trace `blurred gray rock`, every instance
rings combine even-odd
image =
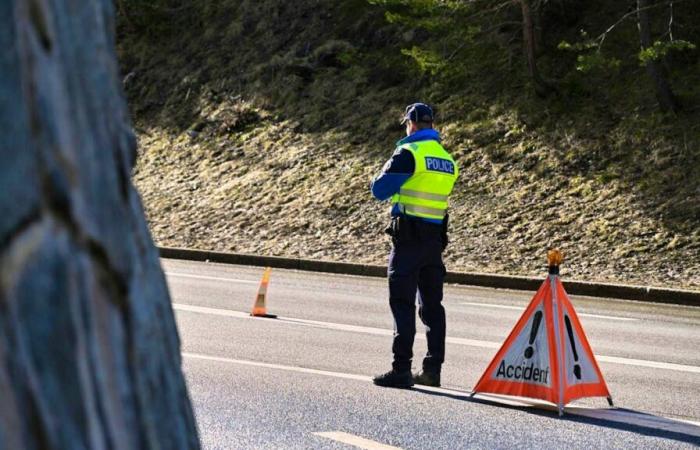
[[[114,8],[112,0],[7,0],[0,4],[0,275],[0,449],[182,449],[199,448],[196,426],[181,367],[180,344],[164,275],[143,215],[142,205],[130,179],[136,155],[136,144],[122,92],[114,47]]]

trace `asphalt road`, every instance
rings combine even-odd
[[[389,369],[392,325],[384,279],[311,273],[278,269],[272,271],[267,308],[278,320],[248,317],[262,273],[262,268],[163,260],[182,340],[183,362],[202,440],[205,449],[268,448],[396,448],[415,449],[506,448],[698,448],[700,438],[700,308],[571,296],[616,405],[610,409],[605,399],[595,398],[573,402],[561,419],[553,407],[542,402],[483,395],[471,398],[469,393],[524,310],[533,293],[447,285],[445,296],[448,325],[447,360],[443,368],[442,388],[386,389],[372,385],[371,376]],[[414,367],[425,352],[425,339],[416,339]]]

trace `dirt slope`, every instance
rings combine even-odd
[[[460,85],[419,75],[398,49],[420,37],[384,23],[381,12],[361,14],[341,2],[300,2],[293,7],[267,1],[229,3],[189,12],[208,24],[205,31],[183,29],[165,39],[121,34],[121,59],[140,145],[135,181],[144,199],[154,237],[159,245],[384,264],[390,241],[382,232],[388,220],[388,206],[371,199],[369,183],[393,150],[393,143],[402,136],[397,120],[406,103],[420,99],[434,104],[446,147],[454,154],[463,172],[451,200],[451,243],[445,257],[449,270],[544,275],[544,250],[555,245],[567,254],[562,273],[568,278],[700,289],[700,207],[698,113],[687,113],[669,120],[653,114],[653,98],[642,100],[642,92],[611,92],[610,103],[580,106],[567,101],[534,98],[515,69],[507,84],[492,93],[485,88],[496,82],[487,77]],[[632,78],[644,72],[631,64]]]

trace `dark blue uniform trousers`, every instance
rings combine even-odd
[[[413,346],[416,329],[415,308],[417,291],[418,292],[419,316],[426,328],[428,351],[423,361],[423,370],[439,374],[444,359],[446,328],[445,311],[441,303],[443,296],[443,282],[446,271],[442,259],[443,239],[440,226],[424,223],[414,223],[409,237],[393,238],[393,246],[389,259],[388,271],[390,304],[395,324],[392,350],[394,358],[393,365],[394,370],[401,371],[410,370],[413,356]]]

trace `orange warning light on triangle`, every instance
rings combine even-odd
[[[256,317],[275,318],[278,316],[267,313],[266,303],[267,289],[268,288],[271,271],[271,267],[267,267],[263,273],[263,274],[256,298],[250,315]]]
[[[612,406],[612,399],[601,372],[573,306],[558,276],[558,266],[561,260],[560,254],[555,263],[550,259],[550,274],[541,286],[473,390],[474,393],[490,393],[542,399],[557,404],[561,416],[565,405],[576,399],[586,397],[606,397]]]

